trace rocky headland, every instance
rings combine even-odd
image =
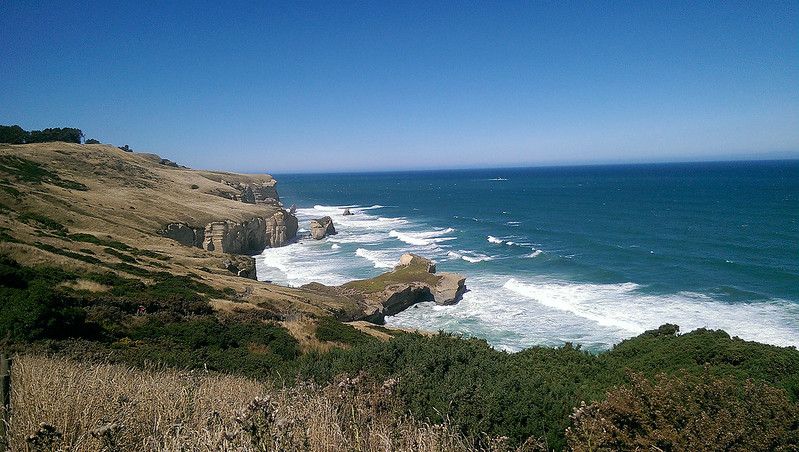
[[[466,291],[465,281],[467,277],[461,274],[442,272],[437,274],[435,264],[428,259],[410,253],[402,256],[398,265],[392,270],[370,279],[352,281],[339,286],[325,286],[315,282],[301,287],[306,290],[329,295],[346,297],[356,300],[359,309],[354,312],[339,312],[337,316],[341,321],[364,320],[374,323],[383,324],[386,316],[394,315],[420,302],[433,301],[440,305],[450,305],[458,302]]]
[[[0,252],[29,266],[55,265],[84,272],[104,273],[110,270],[122,276],[148,280],[148,275],[165,271],[175,275],[188,275],[218,289],[237,294],[231,299],[216,299],[212,304],[216,310],[234,312],[251,311],[275,320],[301,315],[332,316],[340,320],[366,320],[377,323],[420,301],[433,300],[440,304],[456,303],[465,290],[465,276],[436,272],[434,263],[419,256],[406,255],[395,269],[372,279],[351,282],[335,288],[314,283],[297,289],[257,281],[253,256],[265,248],[285,246],[295,239],[298,227],[296,216],[284,208],[277,191],[277,183],[270,175],[250,175],[189,169],[154,154],[137,153],[102,144],[83,145],[58,142],[20,145],[0,145]],[[325,217],[311,221],[311,237],[320,239],[336,232],[331,218]]]

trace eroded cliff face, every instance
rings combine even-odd
[[[217,181],[232,188],[234,192],[227,191],[208,193],[244,203],[268,206],[264,216],[254,216],[247,220],[241,222],[223,218],[198,227],[179,222],[172,223],[159,232],[162,236],[170,238],[186,246],[195,246],[206,250],[230,254],[257,254],[267,247],[281,247],[296,237],[298,226],[296,217],[284,209],[276,189],[276,181],[272,179],[257,183],[233,183],[221,179]]]
[[[296,217],[281,209],[268,217],[257,216],[243,222],[237,222],[229,220],[214,221],[206,225],[204,229],[191,227],[183,223],[172,223],[165,228],[160,234],[188,246],[196,246],[206,250],[232,254],[257,254],[267,247],[280,247],[291,241],[296,235],[298,226]]]

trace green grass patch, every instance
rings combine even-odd
[[[84,191],[89,190],[84,184],[71,180],[63,179],[55,173],[46,169],[40,164],[29,160],[14,156],[8,155],[2,155],[0,158],[0,171],[15,177],[19,181],[34,183],[46,183],[58,186],[63,188]]]
[[[139,263],[136,259],[129,255],[123,253],[113,248],[108,247],[104,249],[104,252],[108,254],[116,257],[122,261],[128,263],[132,264]]]
[[[362,280],[352,281],[344,284],[342,287],[353,289],[368,293],[379,292],[394,284],[408,284],[414,282],[423,282],[433,286],[437,285],[438,277],[434,274],[427,272],[426,267],[421,265],[413,265],[395,271],[384,273],[374,278]]]
[[[407,334],[407,332],[390,329],[380,325],[373,325],[369,324],[371,325],[367,325],[370,329],[384,333],[394,337],[399,336],[403,334]]]
[[[68,229],[63,225],[56,221],[46,216],[32,212],[24,212],[19,214],[18,219],[19,221],[49,230],[60,235],[65,235],[68,233]]]
[[[0,190],[2,190],[9,194],[15,198],[21,197],[22,193],[15,188],[11,186],[11,182],[7,179],[2,179],[0,182]]]
[[[32,245],[45,251],[64,256],[74,259],[93,264],[103,264],[102,261],[92,256],[88,256],[70,251],[70,250],[58,248],[54,246],[37,242]]]
[[[8,233],[9,229],[7,228],[0,228],[0,242],[19,243],[23,243],[22,241],[16,238]]]
[[[374,337],[367,334],[351,326],[338,321],[332,317],[324,317],[319,319],[317,328],[315,334],[317,339],[328,342],[337,342],[345,344],[354,345],[377,341]]]
[[[73,240],[82,242],[95,244],[101,246],[110,247],[122,251],[132,251],[134,248],[128,245],[118,241],[101,239],[91,234],[83,233],[76,233],[70,234],[67,237]]]

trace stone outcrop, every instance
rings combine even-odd
[[[268,245],[273,248],[283,246],[291,240],[295,238],[298,227],[298,223],[297,218],[285,211],[282,210],[277,212],[271,217],[267,219],[267,225],[266,230],[269,238]]]
[[[249,204],[266,204],[278,206],[282,206],[276,188],[277,181],[273,179],[269,181],[261,183],[250,183],[248,184],[227,182],[224,180],[219,181],[237,190],[240,194],[233,198]]]
[[[223,267],[230,272],[240,277],[256,280],[256,274],[255,261],[252,257],[239,255],[231,255],[229,258],[222,261],[222,267]]]
[[[191,227],[185,223],[171,223],[163,230],[159,231],[159,234],[163,236],[174,240],[184,245],[189,246],[202,247],[204,239],[204,229]]]
[[[338,320],[364,320],[380,324],[384,323],[386,315],[394,315],[421,301],[434,301],[438,304],[445,305],[457,303],[466,291],[465,275],[443,272],[436,274],[435,264],[428,259],[412,254],[402,255],[400,263],[391,271],[367,280],[352,281],[336,287],[330,287],[314,283],[302,287],[317,292],[324,292],[328,295],[342,296],[357,300],[361,311],[357,313],[344,313]]]
[[[257,254],[267,247],[278,247],[283,246],[296,236],[297,226],[296,218],[282,210],[267,218],[256,217],[244,222],[238,223],[231,221],[218,221],[209,223],[206,227],[204,233],[203,249],[231,254]]]
[[[353,214],[350,210],[349,208],[348,208],[344,210],[343,215],[346,216],[353,215]]]
[[[461,274],[443,272],[439,274],[440,279],[433,292],[434,300],[438,305],[450,305],[458,302],[466,291],[465,281],[466,277]]]
[[[257,254],[267,247],[280,247],[295,238],[298,226],[296,217],[282,210],[269,217],[263,217],[257,216],[243,222],[237,222],[228,220],[211,222],[203,228],[193,228],[184,223],[171,223],[164,230],[158,231],[162,236],[173,239],[186,246],[195,246],[206,250],[232,254]]]
[[[336,234],[336,232],[331,216],[326,216],[318,219],[312,219],[310,222],[310,229],[312,238],[317,240],[321,240],[326,236]]]
[[[407,253],[401,256],[399,264],[394,267],[395,271],[408,267],[413,266],[419,266],[424,267],[426,272],[431,273],[436,273],[436,265],[430,260],[417,255],[412,253]]]

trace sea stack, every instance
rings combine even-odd
[[[336,233],[336,231],[330,216],[326,216],[318,219],[311,219],[310,224],[311,235],[313,239],[319,240],[323,239],[326,235],[332,235]]]

